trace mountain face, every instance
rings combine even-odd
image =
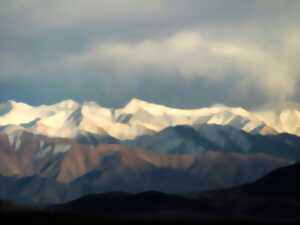
[[[237,154],[226,154],[216,151],[208,151],[202,154],[196,155],[187,154],[173,155],[149,151],[139,147],[126,147],[125,145],[111,144],[101,144],[96,147],[79,144],[73,140],[65,139],[53,139],[24,132],[20,135],[18,140],[14,140],[14,145],[10,145],[8,135],[0,135],[0,174],[4,176],[12,176],[19,177],[34,176],[47,177],[63,183],[69,183],[85,175],[89,176],[90,173],[102,178],[105,171],[105,176],[110,176],[113,180],[117,177],[123,176],[124,180],[130,177],[130,173],[134,173],[138,176],[143,177],[143,172],[152,173],[158,176],[163,173],[163,170],[170,173],[174,172],[174,175],[183,175],[192,174],[194,179],[198,179],[200,175],[205,171],[213,174],[214,168],[219,167],[221,171],[226,172],[226,167],[228,172],[227,177],[231,182],[223,182],[226,187],[226,183],[230,186],[237,182],[242,183],[245,178],[250,180],[255,179],[275,168],[289,164],[292,161],[274,157],[270,155],[256,154],[249,155]],[[242,170],[246,173],[235,181],[231,177]],[[231,166],[225,166],[228,161],[231,161]],[[214,186],[207,183],[206,187]],[[216,173],[212,178],[221,174]],[[231,167],[240,167],[239,170]],[[247,161],[247,165],[242,164]],[[249,169],[253,167],[252,171]]]
[[[163,152],[169,154],[200,154],[207,151],[212,150],[219,152],[236,153],[240,153],[248,155],[259,153],[270,155],[291,160],[300,160],[300,137],[287,134],[269,135],[260,135],[247,133],[229,126],[209,125],[205,124],[197,127],[183,126],[178,126],[166,128],[166,129],[153,135],[148,135],[142,136],[130,141],[120,142],[126,145],[133,146],[138,146],[156,152]]]
[[[174,156],[164,155],[138,150],[131,150],[127,151],[118,151],[103,158],[102,163],[96,169],[77,179],[71,184],[86,193],[117,191],[138,192],[153,190],[161,191],[171,193],[176,193],[212,190],[238,185],[254,181],[259,177],[261,177],[274,169],[289,164],[287,161],[261,155],[247,156],[236,154],[226,154],[214,152],[208,152],[200,156],[192,157],[188,155]]]
[[[277,168],[289,165],[293,161],[264,154],[250,154],[228,153],[220,151],[207,151],[200,154],[166,154],[147,150],[141,147],[130,147],[118,144],[103,144],[95,145],[80,144],[74,139],[51,138],[37,135],[23,131],[12,138],[5,134],[0,134],[0,174],[11,181],[0,179],[0,183],[2,188],[0,198],[17,200],[22,202],[47,203],[54,203],[66,201],[85,194],[112,191],[126,191],[135,192],[153,190],[168,192],[191,192],[203,190],[213,190],[242,184],[254,181],[269,172]],[[71,192],[64,197],[64,193]]]
[[[172,108],[143,101],[136,99],[132,99],[125,107],[117,109],[101,107],[94,102],[85,102],[81,104],[71,100],[67,100],[53,105],[43,105],[35,107],[22,103],[11,101],[0,105],[0,125],[3,131],[12,129],[25,130],[32,133],[54,137],[73,138],[83,133],[92,133],[101,136],[108,135],[118,139],[133,139],[138,136],[155,133],[171,126],[182,125],[197,126],[201,124],[214,124],[231,126],[251,133],[264,134],[272,134],[277,133],[276,129],[270,125],[259,116],[242,108],[235,108],[218,105],[207,108],[193,109],[189,110]]]

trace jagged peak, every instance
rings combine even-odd
[[[58,106],[62,108],[68,108],[66,109],[76,108],[80,106],[81,105],[77,102],[71,99],[66,99],[68,100],[64,100],[59,102],[55,104],[54,105],[54,106]]]
[[[4,104],[9,106],[13,108],[16,107],[25,107],[32,108],[32,106],[26,103],[22,102],[18,102],[14,100],[9,100],[5,103]]]
[[[95,101],[85,101],[82,103],[82,107],[92,107],[104,109],[111,110],[111,108],[103,106],[99,104]]]
[[[152,103],[136,98],[132,98],[125,106],[124,108],[132,108],[143,107],[151,105],[157,105],[153,103]]]
[[[84,106],[100,106],[97,102],[93,101],[85,101],[81,104]]]
[[[127,104],[126,106],[133,105],[156,105],[158,104],[151,103],[144,100],[143,100],[136,98],[132,98]]]
[[[33,111],[34,107],[25,103],[13,101],[14,100],[8,100],[7,102],[0,104],[0,116],[3,116],[13,111],[17,111],[24,112]]]
[[[181,111],[181,110],[169,107],[162,105],[149,102],[135,98],[133,98],[125,107],[121,109],[123,112],[128,113],[135,113],[141,110],[143,110],[151,114],[157,115],[161,115],[165,113],[167,111]]]

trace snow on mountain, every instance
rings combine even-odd
[[[288,132],[293,133],[300,134],[300,111],[294,110],[283,110],[279,117],[280,119],[281,130],[288,131]]]
[[[22,127],[17,125],[7,125],[9,126],[0,127],[0,132],[3,133],[7,134],[9,145],[11,147],[15,149],[16,151],[20,149],[21,143],[22,143],[21,138],[22,135],[24,130],[26,130]]]
[[[263,134],[272,134],[278,131],[287,131],[296,134],[299,130],[299,112],[288,112],[282,114],[281,119],[285,125],[275,126],[277,125],[266,119],[260,114],[250,112],[242,108],[235,108],[222,105],[215,105],[210,107],[197,109],[181,109],[173,108],[136,99],[132,99],[128,104],[121,108],[108,108],[101,106],[94,102],[87,102],[81,103],[71,100],[66,100],[53,105],[43,105],[35,107],[26,104],[9,101],[0,105],[0,127],[17,126],[21,129],[37,134],[53,137],[73,138],[85,132],[101,135],[108,135],[120,139],[132,139],[138,136],[148,134],[153,134],[171,126],[183,125],[196,126],[203,124],[207,124],[228,125],[243,130],[247,132]]]
[[[286,108],[278,109],[274,111],[264,110],[257,112],[261,119],[265,121],[273,127],[280,132],[284,132],[297,135],[300,136],[300,108],[298,107],[292,107],[290,108]]]
[[[276,133],[275,130],[268,126],[253,113],[251,113],[242,108],[236,108],[220,105],[216,105],[208,108],[194,109],[177,109],[151,103],[136,99],[132,99],[124,108],[116,110],[116,116],[125,115],[130,115],[126,122],[132,125],[139,125],[155,131],[157,132],[169,126],[184,125],[212,124],[223,125],[229,125],[248,132],[265,134],[268,133]]]
[[[18,103],[14,101],[7,101],[9,102],[0,105],[0,126],[4,126],[10,124],[20,125],[20,124],[29,122],[39,117],[41,112],[35,108],[26,104],[22,103]]]

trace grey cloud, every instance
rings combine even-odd
[[[300,2],[296,0],[255,0],[251,1],[231,0],[213,0],[209,1],[199,0],[166,0],[162,1],[134,0],[56,0],[50,1],[28,0],[0,1],[0,82],[2,99],[15,98],[34,102],[51,101],[72,97],[82,100],[91,98],[107,104],[119,104],[134,96],[169,104],[189,107],[216,103],[241,104],[250,107],[272,101],[277,101],[282,96],[291,100],[300,101],[297,86],[300,79],[298,62],[299,54],[299,20]],[[211,79],[215,71],[209,70],[199,76],[181,77],[177,68],[168,71],[157,68],[149,68],[137,71],[138,76],[124,76],[125,71],[112,71],[109,67],[110,62],[99,68],[90,65],[80,68],[66,68],[60,60],[73,55],[80,55],[98,45],[104,46],[108,43],[123,43],[135,46],[147,40],[164,40],[173,35],[183,31],[199,33],[207,43],[233,43],[249,51],[249,44],[266,53],[267,57],[259,60],[268,67],[258,74],[278,72],[278,65],[282,64],[289,69],[288,74],[249,77],[250,70],[245,69],[241,70],[230,67],[232,60],[227,64],[217,64],[224,69],[221,79]],[[33,91],[41,79],[43,89]],[[233,89],[238,93],[239,98],[227,91]],[[275,94],[272,98],[266,89],[273,90]],[[288,84],[284,89],[279,84]],[[216,58],[206,58],[215,62]],[[159,90],[164,90],[159,98]],[[110,86],[116,91],[112,94]],[[163,55],[163,49],[157,56]],[[293,32],[296,40],[292,40]],[[39,97],[34,95],[40,91]],[[184,89],[181,94],[180,87]],[[129,75],[133,72],[128,70]]]
[[[180,32],[174,34],[167,38],[155,40],[148,39],[137,43],[116,42],[108,43],[101,43],[93,46],[84,52],[67,56],[63,63],[74,70],[89,67],[95,67],[100,71],[105,68],[127,79],[136,79],[140,76],[148,75],[147,71],[157,71],[156,73],[162,73],[167,74],[167,78],[171,79],[180,76],[189,79],[196,77],[202,77],[213,80],[225,80],[230,73],[239,74],[236,78],[243,80],[247,78],[254,81],[265,90],[265,94],[276,99],[283,101],[295,93],[296,88],[295,83],[299,78],[299,70],[298,65],[295,61],[300,53],[300,33],[284,33],[280,44],[284,50],[284,54],[279,48],[263,49],[254,42],[246,42],[242,43],[229,41],[212,41],[204,39],[199,33],[193,32]]]
[[[17,1],[5,1],[1,3],[1,15],[3,27],[14,29],[8,22],[12,22],[25,30],[29,28],[44,29],[54,29],[62,27],[74,27],[86,24],[93,26],[97,24],[107,26],[117,24],[123,25],[127,23],[133,25],[143,24],[144,25],[157,23],[158,26],[165,23],[173,24],[178,23],[182,25],[186,23],[187,25],[203,23],[211,25],[214,23],[231,25],[245,22],[249,24],[252,22],[269,22],[273,23],[282,21],[287,22],[297,18],[300,3],[296,0],[255,0],[251,1],[229,0],[225,1],[219,0],[203,1],[205,0],[189,0],[185,1],[177,0],[155,0],[150,2],[146,0],[125,0],[121,1],[115,0],[78,0],[74,1],[70,0],[56,0],[44,2],[37,0],[21,0]],[[22,25],[28,25],[32,27],[22,27]]]
[[[243,94],[236,94],[240,87],[240,80],[237,80],[235,75],[230,76],[225,80],[216,82],[203,78],[195,78],[188,80],[179,77],[176,79],[167,79],[161,78],[165,75],[142,77],[131,82],[125,82],[116,78],[100,77],[96,74],[92,73],[87,76],[70,82],[66,79],[62,78],[48,76],[42,80],[21,79],[19,82],[11,81],[4,81],[0,82],[0,88],[2,92],[0,96],[0,102],[8,99],[12,99],[37,105],[47,103],[54,103],[66,99],[73,99],[79,101],[96,101],[100,104],[111,107],[118,107],[122,106],[132,98],[135,97],[154,102],[171,106],[191,108],[208,106],[219,103],[235,106],[242,106],[248,108],[254,108],[260,105],[266,104],[270,100],[264,94],[263,90],[257,88],[255,84],[245,80],[246,84]]]

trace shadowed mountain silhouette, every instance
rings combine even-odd
[[[105,222],[114,223],[128,222],[132,224],[151,224],[155,223],[172,224],[184,223],[219,224],[296,224],[300,222],[300,200],[299,195],[300,191],[297,176],[300,172],[300,163],[274,171],[256,182],[239,187],[211,192],[188,194],[181,195],[177,194],[169,194],[153,191],[149,191],[135,194],[124,192],[113,192],[89,195],[65,204],[55,205],[44,208],[35,208],[16,205],[8,201],[0,201],[0,214],[2,221],[7,221],[11,224],[18,224],[28,220],[34,224],[40,224],[42,220],[46,224],[79,224],[83,223],[96,224]]]
[[[300,174],[300,162],[291,166],[278,169],[272,172],[267,176],[263,177],[253,184],[245,186],[247,191],[254,194],[268,195],[277,196],[296,198],[300,200],[300,181],[298,178]]]
[[[177,216],[187,217],[195,219],[206,218],[246,218],[261,221],[276,222],[274,221],[291,222],[300,221],[300,217],[299,213],[300,207],[300,189],[299,182],[297,178],[300,173],[300,163],[274,171],[256,182],[235,188],[211,192],[207,192],[195,194],[177,195],[151,191],[135,194],[120,192],[109,193],[90,195],[65,204],[52,207],[50,209],[56,212],[67,212],[83,214],[112,215],[116,215],[127,218],[149,217],[154,216],[162,217]]]

